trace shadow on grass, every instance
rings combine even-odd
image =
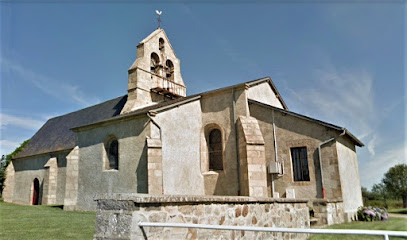
[[[401,209],[395,209],[389,210],[389,213],[403,214],[407,214],[407,209],[405,208]]]
[[[63,209],[64,205],[53,205],[50,207],[55,208]]]

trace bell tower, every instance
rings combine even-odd
[[[177,57],[163,29],[158,28],[138,44],[137,49],[137,58],[128,71],[128,98],[126,104],[122,110],[121,114],[133,111],[140,108],[160,102],[186,96],[186,87],[183,81],[180,70],[180,61]]]

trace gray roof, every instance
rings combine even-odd
[[[36,155],[72,149],[76,146],[76,135],[75,131],[79,131],[84,128],[95,127],[103,123],[114,122],[144,114],[162,109],[166,109],[178,106],[188,102],[197,100],[201,97],[215,93],[215,92],[228,90],[239,87],[256,85],[267,81],[282,104],[284,109],[275,109],[288,113],[305,118],[338,130],[345,130],[343,128],[327,123],[288,111],[288,109],[272,81],[270,77],[266,77],[247,82],[185,97],[181,97],[177,99],[158,103],[153,105],[147,106],[125,114],[119,115],[127,100],[127,95],[116,98],[81,110],[57,117],[48,120],[41,128],[15,157],[15,159]],[[348,135],[353,139],[358,146],[364,146],[359,140],[346,130]],[[249,100],[253,103],[256,101]]]
[[[158,109],[163,109],[163,108],[167,109],[181,105],[188,102],[193,101],[201,97],[212,94],[218,92],[231,90],[235,88],[247,86],[253,86],[265,82],[269,83],[273,91],[276,95],[285,110],[289,110],[288,109],[285,103],[271,79],[270,77],[266,77],[257,79],[250,81],[217,89],[192,95],[186,97],[182,97],[172,100],[162,102],[152,105],[147,106],[118,116],[107,119],[105,119],[88,124],[79,125],[71,129],[74,131],[79,131],[79,130],[97,126],[101,124],[118,121],[127,118],[133,117],[155,111]]]
[[[125,95],[111,100],[64,115],[49,119],[31,139],[19,153],[14,157],[15,159],[30,156],[53,152],[61,151],[74,148],[76,145],[76,134],[71,129],[71,128],[82,125],[86,125],[119,115],[127,100],[127,95]]]

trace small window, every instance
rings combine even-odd
[[[175,80],[174,79],[174,66],[171,60],[167,60],[166,63],[166,78],[171,81]]]
[[[222,142],[221,131],[218,129],[213,129],[209,134],[209,170],[223,170],[223,159]]]
[[[154,52],[152,53],[151,54],[150,71],[154,73],[158,74],[159,70],[159,66],[160,62],[159,56],[155,53]]]
[[[306,147],[298,147],[294,148],[291,148],[291,154],[293,171],[294,181],[310,181],[308,164],[307,155],[307,151]]]
[[[118,164],[119,156],[118,152],[119,146],[118,142],[116,138],[113,138],[109,140],[105,146],[105,148],[108,160],[108,169],[114,169],[118,170]]]
[[[161,38],[159,40],[159,50],[162,51],[164,50],[164,40],[165,39]]]

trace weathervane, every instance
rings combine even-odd
[[[161,19],[161,17],[162,11],[155,10],[155,11],[158,16],[158,29],[160,29]]]

